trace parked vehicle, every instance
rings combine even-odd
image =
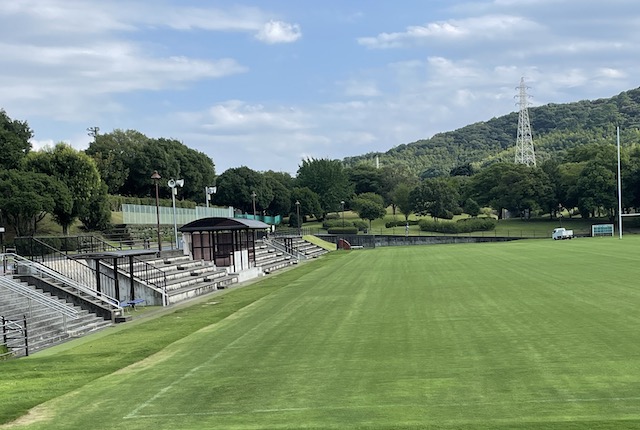
[[[568,230],[564,228],[561,227],[553,229],[552,237],[554,240],[558,240],[571,239],[574,237],[573,230]]]

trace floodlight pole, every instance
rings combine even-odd
[[[622,239],[622,200],[621,177],[621,167],[620,144],[620,129],[617,125],[617,168],[618,202],[618,219],[619,239]]]
[[[252,199],[253,211],[253,218],[255,221],[256,217],[256,205],[255,200],[257,195],[255,191],[256,190],[254,190],[251,195]]]
[[[158,246],[158,250],[160,253],[162,249],[161,242],[160,225],[159,202],[159,188],[158,183],[161,177],[156,169],[151,176],[151,179],[154,180],[155,184],[156,207],[157,221],[157,234]]]
[[[341,203],[342,219],[342,226],[344,229],[345,224],[344,215],[344,208],[345,202],[343,201],[339,202]]]
[[[297,219],[298,235],[301,236],[301,231],[300,212],[300,204],[299,200],[296,200],[295,205],[296,205]]]

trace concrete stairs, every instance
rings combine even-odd
[[[277,249],[261,241],[256,241],[256,248],[255,263],[266,275],[275,271],[298,263],[298,260],[291,255],[283,251]]]
[[[72,338],[81,336],[112,325],[111,320],[106,320],[61,299],[23,282],[22,285],[27,287],[40,297],[39,301],[33,300],[3,287],[0,296],[0,315],[6,319],[14,321],[21,325],[23,324],[23,316],[27,316],[27,329],[29,350],[30,354]],[[76,312],[77,319],[70,318],[40,302],[43,298],[46,301],[56,302]],[[6,343],[10,349],[15,348],[15,356],[24,355],[24,340],[12,339]]]
[[[141,277],[139,271],[145,270],[143,264],[148,264],[163,272],[166,278],[166,288],[169,304],[175,303],[220,289],[225,289],[238,282],[238,275],[230,272],[225,268],[217,268],[212,262],[192,260],[187,256],[176,253],[167,253],[160,257],[149,257],[141,259],[144,263],[134,263],[134,275]],[[128,271],[129,267],[121,267],[122,270]]]

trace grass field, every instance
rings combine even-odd
[[[386,248],[334,254],[245,288],[208,298],[192,306],[149,321],[140,321],[26,359],[0,363],[0,418],[31,402],[36,403],[51,398],[10,428],[49,429],[167,429],[358,428],[605,429],[640,428],[640,292],[639,237],[626,237],[623,241],[611,238],[521,241],[509,243]],[[73,383],[66,380],[74,375],[79,379]]]

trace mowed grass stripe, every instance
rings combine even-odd
[[[127,428],[396,428],[431,425],[473,428],[570,428],[617,428],[638,423],[640,405],[639,350],[638,289],[632,282],[640,273],[632,253],[640,240],[616,240],[543,241],[382,249],[354,252],[342,258],[335,258],[221,322],[174,343],[148,364],[106,377],[57,403],[62,421],[43,423],[43,428],[61,428],[95,421],[102,415],[122,417]],[[85,406],[90,398],[93,410]],[[98,397],[106,400],[95,406]]]

